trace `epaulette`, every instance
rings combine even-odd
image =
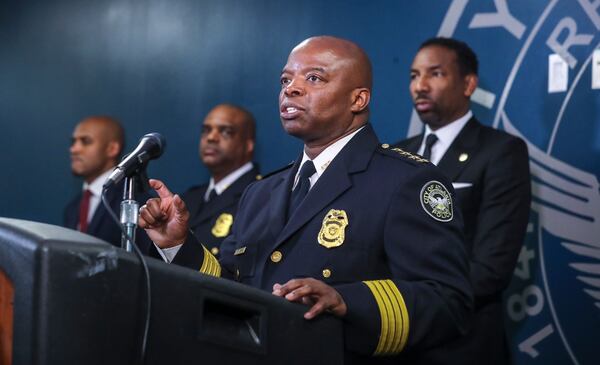
[[[273,171],[264,175],[263,175],[261,179],[265,179],[273,175],[283,171],[290,168],[294,165],[294,160],[287,165],[283,167]],[[256,180],[261,180],[259,179],[258,179]]]
[[[417,163],[427,163],[430,161],[417,154],[414,154],[397,147],[390,148],[389,144],[383,143],[385,144],[381,144],[378,150],[383,153],[394,157],[402,157],[407,160]]]

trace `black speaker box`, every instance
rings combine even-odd
[[[11,359],[13,365],[80,364],[136,364],[140,348],[146,298],[142,265],[134,255],[88,235],[56,226],[0,217],[0,272],[7,278],[14,293],[11,310],[4,313],[4,343],[0,349],[13,347],[10,354],[1,354],[0,358]],[[194,271],[148,258],[151,284],[151,319],[145,364],[319,364],[343,364],[343,338],[341,322],[327,314],[309,322],[302,317],[307,307],[289,302],[265,292],[223,279],[209,277]],[[6,329],[12,321],[12,331]]]

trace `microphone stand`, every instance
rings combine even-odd
[[[144,321],[143,332],[141,341],[139,361],[135,364],[144,364],[145,360],[151,312],[151,294],[150,273],[145,259],[141,251],[135,244],[136,231],[138,224],[139,205],[135,199],[135,191],[137,187],[141,193],[148,191],[150,187],[146,170],[148,160],[141,162],[140,166],[128,176],[125,176],[125,182],[123,192],[123,199],[120,205],[120,217],[117,217],[107,200],[105,192],[112,184],[103,185],[102,202],[116,224],[120,224],[121,233],[121,247],[127,251],[136,254],[140,261],[143,271],[143,277],[145,280],[145,296],[146,304],[144,314]]]
[[[132,252],[135,239],[136,230],[138,223],[139,205],[134,196],[137,176],[133,175],[132,177],[126,177],[125,180],[123,195],[123,199],[120,205],[120,221],[126,233],[121,235],[121,247],[128,252]]]

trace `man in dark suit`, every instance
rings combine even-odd
[[[350,352],[345,360],[371,364],[395,362],[416,357],[425,349],[455,336],[465,329],[472,304],[467,261],[462,239],[462,218],[454,210],[451,186],[435,167],[417,156],[381,145],[368,121],[372,79],[370,62],[365,52],[352,42],[328,36],[308,38],[294,48],[281,74],[280,116],[285,132],[304,141],[304,150],[294,164],[249,185],[241,199],[237,218],[231,235],[223,242],[220,263],[208,250],[197,245],[187,229],[189,213],[180,197],[172,194],[161,181],[149,181],[160,197],[150,200],[140,210],[140,224],[160,247],[180,246],[180,252],[195,250],[198,259],[195,267],[203,273],[230,278],[270,292],[289,301],[300,302],[308,306],[305,318],[310,320],[326,310],[344,321],[346,347]]]
[[[522,245],[528,220],[530,200],[530,179],[527,148],[522,139],[480,124],[470,110],[470,97],[476,88],[478,80],[478,62],[475,54],[464,42],[445,38],[433,38],[422,44],[412,64],[410,90],[417,113],[426,125],[425,133],[398,143],[399,147],[422,155],[438,166],[448,179],[452,181],[465,224],[466,248],[469,254],[471,280],[475,296],[475,313],[471,330],[468,334],[430,352],[431,358],[427,361],[432,364],[452,363],[471,364],[508,364],[510,359],[503,323],[502,293],[509,283]]]
[[[72,174],[84,180],[82,191],[69,202],[64,211],[64,218],[63,223],[65,227],[78,230],[104,240],[118,247],[121,247],[121,231],[119,227],[111,218],[101,201],[102,186],[118,162],[124,146],[124,131],[120,123],[114,118],[107,116],[90,116],[79,123],[74,130],[70,149]],[[107,200],[114,211],[119,214],[123,191],[123,181],[109,189],[106,193]],[[145,234],[141,233],[137,237],[138,246],[146,253],[149,243]],[[149,195],[140,195],[139,200],[146,200]]]
[[[183,200],[190,211],[190,227],[200,242],[210,250],[213,255],[219,255],[219,247],[224,238],[229,234],[236,215],[238,202],[246,186],[260,178],[257,166],[252,163],[255,139],[255,120],[251,113],[238,106],[227,104],[221,104],[213,108],[204,119],[199,146],[199,155],[202,162],[212,174],[209,183],[197,186],[191,188],[182,195]],[[177,263],[184,258],[180,254]]]

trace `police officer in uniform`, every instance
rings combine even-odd
[[[214,107],[207,115],[204,120],[201,133],[199,147],[199,155],[202,162],[211,173],[210,183],[192,187],[181,196],[190,212],[190,227],[200,242],[211,251],[213,255],[218,256],[220,244],[229,233],[236,215],[238,202],[246,186],[260,178],[258,167],[252,162],[255,140],[255,120],[251,113],[239,106],[228,104],[221,104]],[[182,253],[178,255],[166,249],[163,253],[165,260],[186,266],[195,259]]]
[[[307,304],[305,318],[310,320],[326,311],[341,318],[344,323],[347,362],[378,363],[416,360],[425,349],[458,336],[467,328],[472,302],[467,260],[462,241],[462,221],[454,206],[452,187],[435,167],[420,157],[380,144],[368,121],[372,79],[370,62],[364,51],[352,42],[328,36],[308,38],[293,49],[281,74],[280,115],[284,130],[304,142],[304,150],[293,165],[250,185],[242,197],[232,234],[223,242],[219,261],[206,248],[198,249],[193,236],[187,233],[188,210],[179,196],[173,195],[163,183],[157,180],[150,181],[160,198],[150,200],[140,209],[140,224],[161,248],[178,246],[182,250],[197,250],[197,269],[206,274],[230,278],[270,292],[287,300]]]

